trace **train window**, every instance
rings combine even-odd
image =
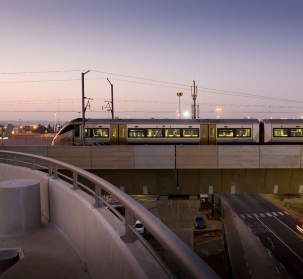
[[[215,128],[210,128],[209,134],[210,138],[215,138]]]
[[[288,137],[288,129],[279,128],[275,128],[273,129],[274,133],[273,132],[274,137]]]
[[[117,129],[118,128],[114,127],[112,129],[112,137],[115,138],[117,137]]]
[[[105,128],[100,128],[96,129],[92,129],[93,131],[92,130],[93,137],[101,138],[105,138],[109,137],[109,129]]]
[[[247,128],[243,129],[244,128],[240,129],[236,129],[236,137],[250,137],[251,135],[251,129]]]
[[[293,137],[303,137],[303,129],[301,128],[293,128],[295,129],[290,129],[290,136]]]
[[[165,129],[165,137],[180,137],[180,129],[173,129],[169,128],[171,129]]]
[[[147,129],[147,137],[162,137],[162,129],[158,129],[152,128],[154,129]]]
[[[85,128],[85,137],[91,137],[92,135],[91,131],[92,129]]]
[[[218,137],[234,137],[234,133],[233,129],[219,129],[221,128],[217,129],[217,133]]]
[[[123,138],[125,138],[126,137],[125,132],[125,128],[123,127],[122,126],[121,131],[120,137]]]
[[[190,129],[183,129],[183,137],[197,137],[199,136],[198,129],[192,128]]]
[[[143,138],[144,136],[144,130],[140,129],[128,129],[128,136],[131,138]]]
[[[202,133],[202,137],[205,138],[207,137],[207,129],[206,128],[202,128],[202,132],[200,133]]]

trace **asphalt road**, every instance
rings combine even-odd
[[[287,212],[276,206],[265,199],[261,196],[256,194],[250,195],[223,195],[224,200],[231,208],[267,249],[269,255],[275,257],[280,264],[280,268],[285,269],[292,278],[303,278],[303,221],[296,217],[292,216]]]

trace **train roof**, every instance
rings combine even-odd
[[[237,124],[244,123],[242,124],[249,123],[256,123],[260,122],[256,119],[152,119],[123,119],[117,118],[115,119],[85,119],[85,123],[88,124],[88,123],[95,124],[101,123],[108,124],[114,123],[115,124],[127,124],[125,123],[132,124],[130,123],[139,124],[143,124],[141,123],[150,124],[156,123],[161,124],[197,124],[215,124],[219,123],[224,124]],[[82,124],[82,118],[79,118],[72,120],[68,123],[71,123],[69,124],[76,123]]]
[[[269,123],[277,125],[282,124],[280,125],[287,124],[299,125],[301,124],[302,126],[303,122],[303,119],[263,119],[262,122],[266,123],[264,124],[269,124]]]

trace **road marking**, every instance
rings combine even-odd
[[[257,218],[259,217],[258,214],[254,213],[253,216]]]
[[[271,213],[275,216],[278,216],[278,214],[274,212]]]
[[[268,248],[267,250],[270,257],[271,257],[271,252]]]
[[[283,216],[285,215],[281,212],[277,212],[282,216]]]
[[[271,214],[267,212],[266,215],[268,215],[269,217],[273,216]]]
[[[282,267],[284,270],[285,268],[280,261],[279,263]]]
[[[253,218],[250,214],[245,214],[248,216],[246,217]]]
[[[278,267],[276,267],[277,272],[280,273],[278,269]]]
[[[275,247],[273,243],[269,237],[267,237],[267,238],[271,244],[272,249],[273,251]]]
[[[247,219],[246,218],[244,214],[240,214],[240,215],[243,219]]]
[[[266,217],[263,213],[259,213],[261,217]]]
[[[285,211],[283,212],[287,215],[289,215],[289,213]]]
[[[303,259],[297,254],[288,246],[287,246],[285,242],[281,241],[283,240],[281,239],[271,230],[269,230],[271,229],[267,227],[262,221],[258,219],[260,223],[261,222],[278,240],[282,243],[296,256],[303,262]],[[285,224],[278,219],[276,218],[278,220],[283,224],[286,226]]]

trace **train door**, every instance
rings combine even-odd
[[[111,124],[110,127],[110,144],[113,145],[126,145],[127,143],[126,124]]]
[[[118,124],[111,124],[110,127],[110,144],[113,145],[118,145],[119,143],[119,139],[118,135],[119,137],[118,130]]]
[[[119,127],[119,145],[125,145],[127,144],[127,140],[125,139],[127,139],[126,124],[120,124]]]
[[[200,145],[208,145],[209,143],[209,129],[208,124],[201,124],[200,127]]]
[[[216,145],[216,125],[214,124],[209,124],[209,145]]]

